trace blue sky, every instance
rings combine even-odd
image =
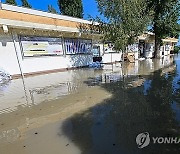
[[[59,10],[57,3],[57,0],[28,0],[28,1],[32,6],[35,9],[40,10],[47,11],[47,7],[49,3],[50,4],[53,5],[54,9],[55,7],[58,12]],[[94,1],[96,0],[83,0],[84,14],[84,18],[87,19],[88,17],[88,15],[90,15],[94,17],[96,17],[96,15],[99,15],[96,2]],[[21,5],[21,0],[16,0],[16,2],[19,4],[17,5]],[[2,2],[5,2],[5,0],[2,0]]]

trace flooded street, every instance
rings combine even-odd
[[[134,63],[119,63],[111,65],[105,65],[102,70],[90,69],[81,69],[36,76],[13,80],[7,83],[0,85],[0,154],[96,154],[137,154],[141,153],[156,154],[160,153],[163,154],[168,153],[172,154],[180,153],[180,144],[153,144],[152,142],[145,148],[139,149],[136,143],[136,136],[141,133],[146,132],[155,137],[180,137],[180,56],[166,56],[162,59],[138,61]]]

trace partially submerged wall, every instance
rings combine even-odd
[[[11,35],[0,35],[0,68],[2,68],[10,74],[12,75],[16,74],[20,74],[20,71],[18,63],[16,56],[16,54],[13,41]]]
[[[21,68],[23,73],[26,74],[45,73],[52,72],[53,70],[57,71],[61,71],[67,69],[67,68],[80,67],[89,65],[92,61],[93,59],[93,55],[91,54],[83,54],[71,55],[51,56],[30,57],[23,57],[22,52],[20,45],[19,40],[17,35],[14,35],[14,41],[12,35],[8,35],[2,34],[0,36],[0,67],[1,67],[12,75],[19,75],[21,74],[19,66],[19,64]],[[18,61],[19,59],[19,63],[18,65]]]

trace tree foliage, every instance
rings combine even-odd
[[[48,12],[51,13],[57,14],[57,12],[55,8],[51,5],[48,5]]]
[[[82,0],[58,0],[58,3],[61,14],[70,16],[74,17],[83,18],[83,9]]]
[[[21,0],[22,4],[23,7],[32,8],[32,7],[28,2],[27,0]]]
[[[180,52],[180,46],[175,46],[174,49],[174,53],[176,53],[176,54]]]
[[[16,0],[6,0],[6,3],[12,5],[17,5]]]
[[[143,32],[146,28],[149,22],[149,17],[147,13],[145,15],[146,8],[146,4],[144,0],[115,0],[111,1],[107,0],[95,0],[97,1],[99,10],[102,16],[103,14],[106,19],[107,19],[107,22],[101,22],[101,24],[103,28],[104,39],[110,41],[114,44],[116,49],[119,50],[125,51],[126,46],[130,44],[131,44],[135,41],[137,36],[143,33]]]
[[[162,42],[161,43],[161,39],[167,37],[167,36],[174,37],[178,38],[179,34],[180,28],[178,24],[180,9],[180,1],[178,0],[146,0],[148,13],[149,12],[151,12],[152,28],[152,30],[155,34],[155,57],[157,57],[159,50],[159,48]]]

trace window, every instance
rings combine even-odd
[[[42,37],[36,37],[32,36],[32,37],[21,36],[20,38],[23,52],[24,57],[42,56],[60,55],[63,55],[62,39],[60,38]]]
[[[95,46],[97,45],[93,46],[92,52],[94,57],[99,57],[100,55],[100,46]]]
[[[168,44],[166,44],[165,47],[165,51],[169,51],[171,46]]]

